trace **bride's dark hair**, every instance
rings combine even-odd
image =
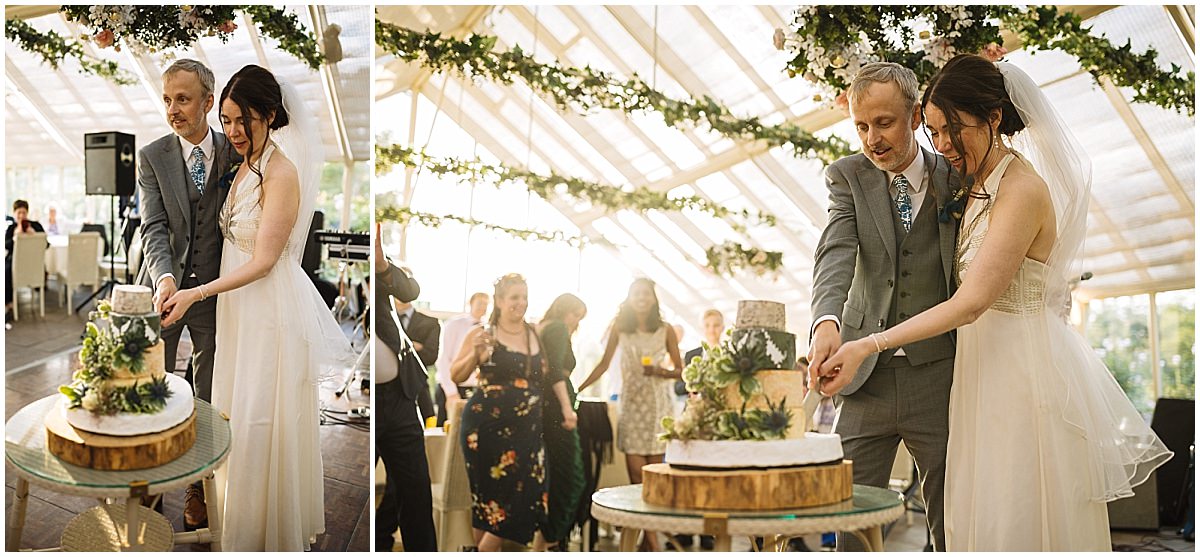
[[[932,78],[924,92],[921,103],[923,119],[927,105],[932,104],[942,111],[947,120],[951,144],[960,155],[965,157],[966,151],[961,139],[961,130],[965,127],[959,112],[973,116],[986,125],[993,111],[1000,110],[999,134],[1010,136],[1024,129],[1025,125],[1008,95],[1002,75],[994,63],[977,55],[962,54],[954,57]],[[978,173],[982,168],[982,161],[987,160],[996,141],[989,124],[989,148],[979,160]]]
[[[278,82],[272,73],[264,68],[252,64],[244,67],[232,76],[221,92],[219,106],[227,99],[232,100],[240,109],[243,119],[249,119],[255,112],[260,118],[268,119],[268,142],[270,138],[270,132],[288,125],[289,117],[283,105],[282,93]],[[243,124],[243,130],[249,141],[250,149],[246,156],[247,165],[262,181],[263,175],[256,162],[249,162],[253,158],[255,142],[249,124]]]

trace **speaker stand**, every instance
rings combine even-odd
[[[115,223],[115,196],[110,196],[110,214],[109,229],[112,233],[112,238],[109,245],[108,255],[110,267],[110,271],[109,278],[102,283],[93,293],[75,308],[75,313],[78,315],[81,309],[99,297],[103,298],[103,295],[107,295],[118,283],[115,279],[115,252],[119,244],[116,235],[117,231]],[[121,237],[123,238],[124,234],[122,230]]]

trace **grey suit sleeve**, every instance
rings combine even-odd
[[[147,150],[143,149],[139,152],[138,181],[142,205],[142,227],[144,264],[149,271],[152,280],[151,284],[157,286],[158,278],[173,271],[169,223],[161,189],[156,175],[152,166],[149,162]]]
[[[814,286],[811,313],[814,319],[827,315],[841,316],[855,270],[859,241],[854,200],[849,181],[837,163],[826,168],[825,175],[830,201],[828,222],[819,240],[814,257]]]

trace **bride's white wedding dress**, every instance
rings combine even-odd
[[[1048,265],[1026,258],[1005,293],[975,322],[958,329],[950,417],[946,472],[945,529],[948,551],[1000,550],[1019,551],[1075,550],[1111,551],[1106,501],[1131,495],[1131,488],[1172,455],[1143,420],[1097,355],[1065,318],[1066,282],[1054,279]],[[990,210],[995,199],[1006,194],[998,185],[1006,169],[1020,159],[1009,153],[983,183],[990,200],[975,200],[962,221],[956,261],[956,281],[962,282],[988,232]]]
[[[216,471],[217,488],[224,510],[222,541],[224,550],[277,551],[303,551],[324,528],[323,474],[318,427],[318,381],[329,355],[348,350],[350,346],[299,263],[310,218],[302,213],[283,253],[266,277],[220,295],[217,302],[217,335],[211,403],[228,416],[233,433],[229,460]],[[251,261],[261,217],[261,190],[259,177],[251,171],[233,187],[220,213],[220,228],[224,237],[221,272],[222,276]],[[278,156],[275,144],[266,146],[259,167],[265,170],[272,155]]]

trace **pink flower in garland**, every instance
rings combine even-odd
[[[108,29],[104,29],[93,37],[94,42],[101,48],[107,48],[113,45],[115,38],[114,32]]]
[[[1000,60],[1008,53],[1007,49],[1002,46],[995,43],[988,43],[980,53],[981,56],[993,62],[996,62]]]

